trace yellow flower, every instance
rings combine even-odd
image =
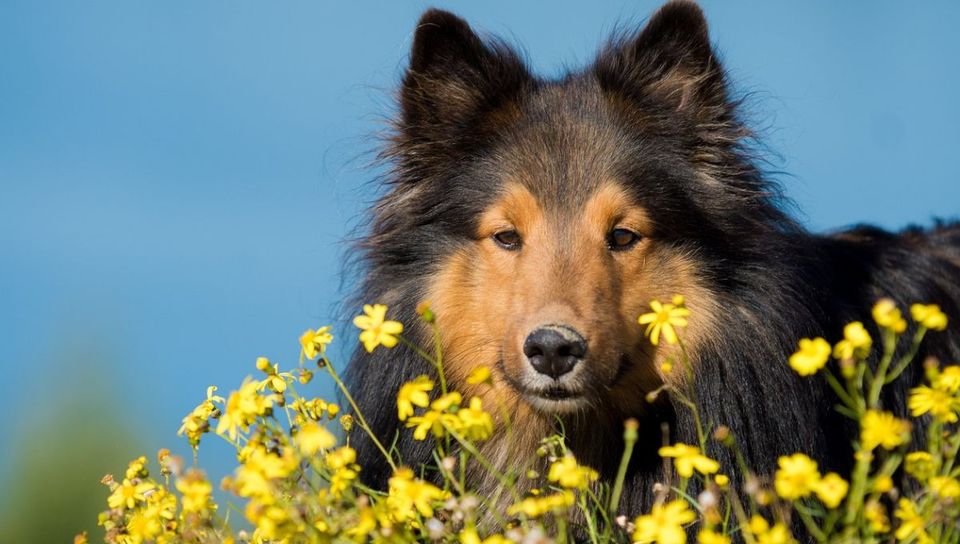
[[[817,496],[824,505],[830,509],[836,508],[846,496],[849,486],[847,482],[836,473],[831,472],[815,483],[814,490]]]
[[[435,384],[425,375],[420,375],[415,380],[403,384],[398,392],[397,399],[398,417],[400,421],[404,421],[410,416],[414,414],[414,406],[427,407],[430,402],[427,392],[431,391]]]
[[[904,463],[906,472],[922,482],[931,477],[935,471],[934,460],[930,453],[923,451],[910,452],[905,456]]]
[[[598,478],[598,473],[593,469],[579,465],[573,455],[568,454],[552,463],[548,473],[548,480],[566,488],[581,489],[585,489],[590,483]]]
[[[460,420],[456,415],[431,410],[426,412],[421,416],[409,417],[406,423],[408,428],[414,428],[413,437],[416,440],[425,440],[428,432],[432,432],[435,437],[439,438],[445,435],[446,427],[457,431],[460,426]]]
[[[356,461],[356,452],[351,446],[344,446],[328,453],[325,457],[325,462],[330,469],[335,471],[340,469],[353,467]]]
[[[372,352],[377,346],[382,345],[387,348],[392,348],[398,343],[397,335],[403,332],[403,324],[396,321],[385,320],[387,306],[381,304],[363,305],[364,315],[356,316],[353,321],[354,325],[362,330],[359,337],[367,352]]]
[[[357,470],[353,468],[348,468],[344,467],[335,471],[330,480],[330,491],[333,496],[339,498],[352,485],[353,481],[357,478],[358,474]]]
[[[947,316],[943,313],[938,305],[934,304],[925,305],[923,304],[913,304],[910,308],[911,315],[916,322],[928,329],[938,331],[942,331],[946,328],[948,321]]]
[[[960,412],[960,399],[952,396],[947,392],[942,390],[923,386],[912,389],[907,403],[913,417],[919,417],[929,412],[933,417],[942,422],[953,423],[958,421],[958,412]]]
[[[311,360],[325,353],[325,349],[332,341],[331,326],[324,326],[315,330],[309,329],[302,334],[300,338],[301,350],[301,356]]]
[[[301,427],[294,437],[294,441],[302,455],[307,456],[315,455],[318,451],[332,448],[336,443],[336,437],[329,431],[325,428],[314,422],[308,422]]]
[[[956,394],[960,389],[960,366],[952,365],[946,367],[938,373],[932,382],[935,389],[945,391],[952,394]]]
[[[804,376],[812,375],[819,371],[827,362],[831,353],[831,348],[829,343],[823,338],[818,337],[813,339],[801,339],[799,343],[799,350],[789,357],[789,364],[799,375]]]
[[[461,405],[462,397],[459,392],[451,392],[440,397],[431,403],[431,410],[442,412],[448,411],[452,407]]]
[[[664,458],[675,458],[674,465],[678,474],[684,478],[688,478],[692,477],[694,470],[702,474],[707,475],[715,473],[719,470],[719,463],[716,461],[702,454],[698,448],[694,446],[682,443],[678,443],[672,446],[662,447],[658,450],[659,455]]]
[[[945,499],[955,499],[960,497],[960,483],[956,479],[945,476],[932,477],[928,484],[929,488],[939,497]]]
[[[635,521],[635,529],[632,540],[636,543],[681,544],[686,543],[686,532],[683,525],[693,522],[696,518],[695,513],[689,509],[687,502],[681,499],[677,499],[665,504],[656,504],[650,514],[637,517]]]
[[[764,533],[757,535],[757,544],[791,544],[795,542],[788,528],[782,523],[776,523],[774,526]]]
[[[264,450],[262,446],[252,446],[243,450],[246,455],[237,470],[236,481],[236,491],[238,495],[245,497],[260,497],[269,498],[272,494],[272,481],[284,478],[293,472],[298,466],[298,460],[291,449],[285,447],[280,455]]]
[[[194,512],[202,515],[207,513],[214,508],[211,501],[212,493],[212,485],[198,470],[192,470],[187,472],[184,476],[176,481],[176,489],[182,494],[182,507],[184,512]]]
[[[730,544],[731,541],[729,537],[716,533],[709,529],[703,529],[698,533],[697,540],[698,544]]]
[[[858,321],[847,324],[844,329],[844,339],[838,342],[834,348],[834,357],[841,360],[845,360],[857,358],[863,358],[868,355],[872,344],[872,340],[869,334],[861,322]]]
[[[491,374],[490,369],[486,366],[481,365],[473,369],[466,379],[466,383],[474,385],[491,382]]]
[[[869,524],[871,530],[875,533],[887,533],[890,529],[890,524],[885,507],[877,501],[869,501],[864,508],[864,515]]]
[[[127,538],[126,542],[133,544],[139,544],[146,541],[152,541],[162,534],[163,530],[163,521],[159,514],[161,512],[156,508],[147,508],[135,511],[130,517],[126,526]]]
[[[414,478],[414,473],[410,468],[402,467],[397,470],[388,482],[389,492],[387,499],[387,506],[397,521],[413,520],[417,513],[426,518],[433,515],[433,504],[447,497],[444,491],[428,483]]]
[[[375,530],[377,526],[377,514],[371,507],[363,507],[359,509],[357,516],[359,518],[345,531],[346,535],[359,542],[367,542],[367,536]]]
[[[902,541],[914,538],[919,542],[924,543],[933,542],[925,530],[926,522],[924,517],[917,509],[916,505],[910,500],[906,498],[901,498],[898,502],[898,506],[894,514],[901,522],[895,533],[897,539]]]
[[[279,372],[279,365],[272,364],[266,357],[259,357],[256,364],[258,369],[266,373],[267,377],[259,383],[258,390],[264,390],[268,388],[278,393],[283,394],[286,390],[288,381],[292,382],[294,378],[292,374],[288,372],[283,373]]]
[[[817,468],[817,463],[802,453],[797,453],[790,456],[783,456],[778,459],[779,468],[775,475],[775,490],[780,497],[789,500],[795,500],[809,495],[815,488],[820,479],[820,475]]]
[[[753,515],[749,522],[748,529],[750,533],[756,536],[767,533],[770,528],[768,521],[760,515]]]
[[[476,441],[485,440],[491,436],[493,432],[493,421],[491,416],[483,410],[481,398],[476,397],[472,397],[468,408],[461,408],[456,414],[460,421],[460,431],[469,440]]]
[[[74,536],[74,544],[88,544],[88,541],[87,532],[85,531],[81,533]]]
[[[227,400],[225,412],[221,417],[216,430],[218,434],[226,434],[232,441],[237,439],[238,429],[246,432],[258,416],[265,415],[272,406],[274,399],[270,396],[258,395],[259,384],[248,377],[244,381],[239,390],[231,393]]]
[[[715,483],[721,488],[726,488],[730,481],[728,476],[724,474],[717,474],[714,478]]]
[[[514,516],[521,513],[530,518],[536,518],[551,512],[555,513],[559,513],[565,510],[574,504],[575,500],[574,494],[571,491],[565,490],[561,492],[549,495],[528,497],[515,504],[511,505],[507,510],[507,515]]]
[[[257,501],[250,501],[247,506],[245,513],[248,520],[257,527],[251,540],[255,542],[265,542],[282,541],[289,542],[296,531],[294,523],[287,511],[277,505],[261,503]]]
[[[499,534],[493,534],[481,541],[475,527],[470,526],[459,533],[459,540],[460,544],[513,544],[513,541],[510,540]]]
[[[876,323],[881,327],[889,329],[897,333],[902,333],[906,328],[906,322],[902,317],[902,315],[895,302],[888,298],[883,298],[876,303],[872,310],[873,317]]]
[[[650,304],[652,312],[643,314],[638,319],[639,324],[647,324],[645,335],[649,336],[652,345],[658,345],[661,333],[669,344],[675,344],[679,341],[675,327],[686,327],[688,323],[687,319],[690,315],[690,311],[683,305],[681,300],[679,305],[670,303],[662,304],[654,299]]]
[[[451,392],[436,399],[430,405],[430,409],[421,416],[408,417],[406,424],[408,428],[414,428],[413,438],[417,440],[424,440],[428,432],[432,432],[435,437],[439,438],[445,435],[446,428],[460,432],[461,428],[461,420],[456,414],[448,413],[451,408],[458,407],[462,401],[462,397],[459,392]]]
[[[891,450],[907,442],[910,437],[910,423],[896,418],[892,413],[874,410],[868,410],[861,420],[861,444],[868,452],[881,445],[884,449]]]
[[[108,506],[111,508],[122,508],[133,509],[137,503],[145,501],[145,494],[156,487],[151,483],[136,481],[132,481],[128,479],[124,479],[122,483],[116,487],[108,498]]]
[[[178,431],[178,435],[186,435],[191,446],[196,448],[203,434],[207,432],[210,428],[209,419],[217,410],[216,403],[224,404],[225,400],[221,397],[213,394],[218,389],[214,386],[207,387],[207,398],[182,420],[182,425]]]
[[[892,478],[886,475],[880,475],[882,476],[877,476],[873,483],[872,487],[874,492],[881,493],[886,493],[892,489],[894,484]]]
[[[474,527],[468,527],[459,533],[459,544],[481,544],[481,540]]]
[[[146,456],[141,456],[129,462],[125,475],[126,479],[143,478],[148,477],[148,472],[146,469]]]
[[[772,528],[766,519],[759,515],[754,515],[749,522],[748,530],[755,536],[758,544],[789,544],[794,542],[792,536],[786,526],[778,522]]]

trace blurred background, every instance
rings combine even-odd
[[[414,25],[426,2],[159,2],[6,0],[0,3],[0,475],[0,542],[63,542],[82,529],[96,538],[96,514],[104,505],[106,490],[97,482],[105,472],[121,473],[128,459],[166,447],[189,459],[189,446],[175,435],[181,418],[202,399],[207,385],[235,388],[262,354],[288,367],[297,363],[299,333],[337,319],[337,302],[351,290],[342,263],[363,211],[379,192],[371,162],[378,132],[392,111],[391,93],[404,67]],[[824,230],[866,220],[889,228],[960,214],[960,185],[954,162],[960,145],[960,78],[957,73],[959,2],[776,2],[704,2],[715,40],[739,88],[757,93],[753,108],[784,184],[810,229]],[[616,24],[639,24],[659,3],[650,1],[526,3],[488,0],[483,2],[433,2],[465,16],[474,26],[520,44],[541,76],[586,64]],[[216,482],[230,469],[230,451],[209,439],[201,445],[200,459]],[[349,353],[356,341],[353,330],[341,326],[335,354]],[[317,383],[311,393],[331,393]]]

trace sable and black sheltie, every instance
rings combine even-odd
[[[551,81],[533,76],[519,56],[501,41],[479,38],[462,19],[438,9],[425,12],[416,30],[409,64],[399,92],[399,113],[384,155],[392,164],[388,190],[372,211],[372,226],[361,247],[366,268],[359,299],[387,304],[413,340],[429,346],[431,332],[414,314],[419,302],[429,300],[437,317],[448,376],[459,391],[508,406],[514,432],[488,440],[484,452],[503,467],[530,457],[539,440],[561,425],[577,459],[611,480],[622,452],[622,423],[628,417],[639,419],[641,434],[624,493],[625,510],[634,514],[648,506],[663,467],[656,455],[667,427],[671,441],[696,442],[690,412],[664,396],[652,405],[644,397],[671,378],[658,369],[671,346],[652,346],[636,321],[653,300],[683,294],[692,313],[684,338],[695,369],[694,395],[709,422],[728,426],[739,440],[749,467],[770,475],[778,455],[802,451],[830,469],[845,470],[854,428],[833,410],[834,396],[820,380],[799,378],[785,362],[803,336],[836,340],[847,322],[866,319],[875,300],[890,296],[903,307],[912,302],[936,302],[953,321],[948,330],[928,338],[918,355],[956,364],[960,357],[960,224],[892,233],[865,226],[828,235],[809,234],[784,212],[777,187],[765,178],[733,92],[709,40],[706,21],[696,4],[680,1],[664,5],[637,34],[615,37],[588,68]],[[400,384],[433,369],[403,345],[392,350],[358,351],[349,367],[349,384],[371,426],[388,444],[392,439],[407,464],[430,463],[428,442],[417,442],[398,424],[394,399]],[[385,486],[388,467],[360,432],[353,435],[366,481]],[[884,402],[902,415],[906,390],[922,378],[922,366],[914,365]],[[481,390],[463,380],[479,364],[493,369],[494,388]],[[708,452],[734,470],[727,452]]]

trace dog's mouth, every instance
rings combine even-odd
[[[536,390],[520,390],[527,403],[539,411],[547,413],[568,413],[577,412],[582,410],[590,405],[589,401],[582,392],[576,391],[561,387],[552,387],[552,388]]]
[[[538,411],[554,414],[578,412],[589,406],[590,404],[586,390],[570,385],[557,383],[543,387],[533,387],[518,380],[509,374],[504,367],[502,360],[497,365],[510,386],[521,395],[526,402]]]
[[[582,396],[581,392],[574,391],[567,388],[558,386],[540,390],[529,390],[525,392],[528,395],[532,395],[545,400],[552,400],[556,401],[576,399]]]

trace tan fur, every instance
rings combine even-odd
[[[441,334],[445,365],[450,382],[468,398],[476,394],[498,421],[499,432],[482,449],[498,467],[520,468],[517,463],[532,458],[539,440],[551,433],[553,417],[532,408],[507,380],[529,364],[521,351],[525,337],[535,328],[546,323],[564,323],[578,330],[589,342],[588,360],[599,390],[607,391],[606,398],[596,399],[595,404],[609,406],[593,417],[617,418],[644,410],[645,395],[668,379],[658,369],[665,356],[678,357],[675,349],[651,346],[636,318],[648,310],[650,300],[669,301],[673,294],[684,294],[694,315],[682,336],[691,353],[712,335],[712,317],[718,310],[712,296],[698,281],[694,259],[650,238],[652,228],[647,212],[635,204],[616,180],[603,183],[590,195],[581,209],[564,209],[553,204],[544,205],[519,181],[507,183],[500,198],[482,215],[476,234],[477,241],[448,258],[430,285],[429,295]],[[636,246],[624,252],[612,252],[606,245],[607,234],[614,228],[628,228],[644,236]],[[523,245],[520,251],[506,251],[492,240],[494,233],[515,229],[522,235]],[[480,364],[491,368],[494,385],[468,385],[463,379]],[[618,374],[623,354],[631,361],[627,370]],[[501,427],[509,416],[511,431],[504,432]]]

